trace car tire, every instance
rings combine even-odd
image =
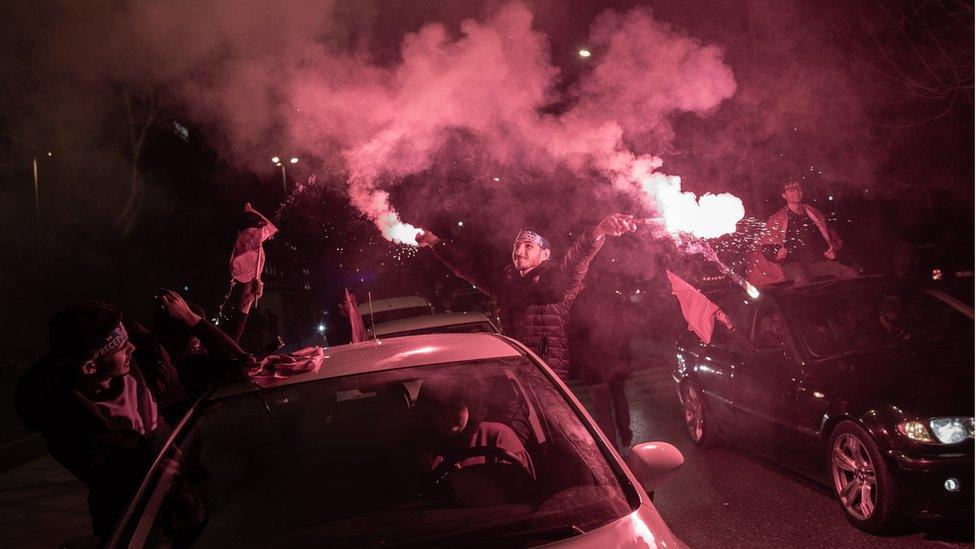
[[[839,423],[831,435],[827,449],[827,461],[834,494],[847,520],[856,527],[869,533],[878,534],[892,531],[900,515],[895,484],[888,467],[871,435],[853,421],[846,420]]]
[[[687,434],[695,445],[702,448],[709,448],[719,445],[719,439],[715,423],[711,420],[699,385],[692,380],[686,380],[681,386],[681,394],[682,412]]]

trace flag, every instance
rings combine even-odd
[[[344,307],[349,318],[352,337],[351,341],[354,343],[365,341],[368,339],[367,333],[354,296],[353,296],[346,287],[345,292]]]
[[[262,288],[261,277],[265,263],[265,253],[262,244],[278,232],[278,228],[248,203],[244,207],[244,212],[247,219],[245,226],[239,230],[237,236],[230,263],[230,268],[232,279],[232,289],[235,282],[246,287],[245,294],[250,293],[247,299],[242,299],[239,307],[242,313],[247,314],[251,306],[261,296]]]
[[[683,315],[691,328],[705,344],[709,344],[713,334],[716,313],[721,309],[698,290],[669,270],[667,274],[672,287],[672,292],[678,299]]]

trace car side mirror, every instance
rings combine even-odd
[[[666,442],[655,441],[640,443],[632,446],[631,451],[627,458],[628,465],[646,492],[650,494],[669,480],[680,470],[684,463],[683,455],[676,447]]]

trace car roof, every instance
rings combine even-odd
[[[791,282],[783,282],[766,286],[759,288],[760,295],[769,295],[779,297],[789,298],[807,295],[813,295],[829,291],[852,288],[860,288],[873,286],[879,283],[906,282],[910,279],[883,275],[864,275],[856,277],[844,279],[825,277],[814,278],[811,283],[797,287]],[[745,297],[745,292],[738,285],[727,283],[706,288],[702,291],[707,297],[720,296],[732,293],[740,293]]]
[[[394,369],[455,362],[518,357],[526,354],[513,340],[497,334],[485,333],[465,333],[461,334],[428,334],[362,342],[324,348],[325,355],[322,367],[316,372],[296,375],[283,378],[253,378],[253,383],[242,381],[231,383],[216,390],[210,398],[215,399],[245,392],[305,382]]]
[[[417,296],[403,296],[377,300],[358,304],[357,308],[362,315],[372,314],[374,312],[380,312],[417,307],[421,307],[430,308],[430,303],[427,299]]]
[[[389,334],[412,330],[445,327],[484,322],[490,322],[488,318],[480,312],[466,312],[444,313],[405,318],[381,323],[376,325],[372,333],[379,337]]]

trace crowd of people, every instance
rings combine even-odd
[[[104,538],[116,522],[171,428],[193,401],[212,386],[245,376],[257,367],[257,359],[239,345],[249,307],[240,307],[224,331],[208,321],[203,311],[172,290],[162,290],[154,297],[158,314],[151,331],[106,302],[88,301],[74,304],[57,313],[49,323],[50,350],[24,375],[17,389],[16,406],[26,425],[44,434],[52,457],[87,485],[94,533]],[[481,268],[479,258],[428,231],[418,236],[418,245],[429,250],[458,276],[468,281],[496,302],[502,332],[520,341],[539,356],[563,381],[569,378],[571,353],[592,396],[598,423],[611,442],[627,448],[633,440],[625,386],[631,367],[630,344],[634,322],[605,320],[629,308],[606,280],[592,280],[585,308],[599,313],[569,333],[569,313],[587,282],[588,267],[607,239],[638,230],[633,217],[614,213],[581,235],[561,258],[554,258],[549,241],[533,229],[524,229],[514,237],[510,264],[490,271]],[[781,189],[786,205],[771,216],[757,244],[749,276],[757,286],[788,280],[801,285],[818,276],[851,277],[855,271],[837,261],[842,242],[818,209],[804,203],[800,183],[790,179]],[[496,447],[532,474],[532,463],[518,439],[507,426],[482,420],[484,388],[449,385],[432,380],[425,384],[416,404],[418,414],[429,416],[432,470],[456,449],[472,445]],[[206,512],[194,496],[191,481],[177,488],[168,504],[172,539],[191,537],[206,523]],[[880,325],[890,333],[897,331],[896,305],[883,309]],[[261,294],[240,286],[235,301]],[[719,320],[730,330],[735,329],[719,309]],[[464,458],[463,463],[489,459],[482,456]],[[183,476],[193,476],[193,467],[185,467]]]

